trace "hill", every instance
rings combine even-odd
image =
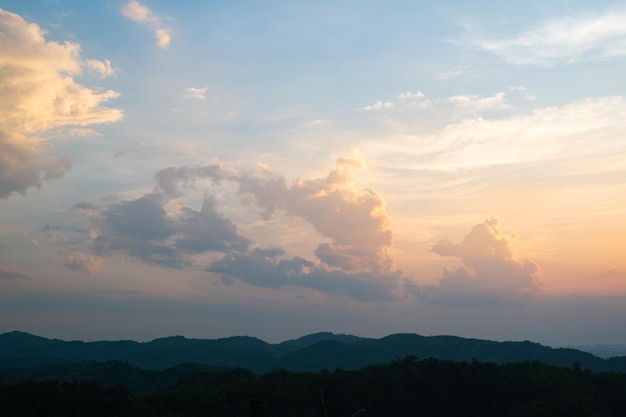
[[[378,339],[328,333],[319,333],[276,344],[270,344],[257,338],[241,336],[219,339],[190,339],[180,336],[162,338],[143,343],[131,341],[101,341],[97,342],[65,341],[40,337],[21,332],[11,332],[0,335],[0,370],[23,368],[33,369],[53,365],[81,362],[118,362],[151,371],[160,371],[184,363],[196,363],[214,367],[245,368],[260,374],[278,369],[301,371],[318,371],[324,369],[357,369],[368,365],[388,362],[410,356],[470,362],[474,360],[499,364],[512,362],[533,361],[569,368],[575,363],[581,368],[597,371],[626,372],[626,356],[603,359],[586,352],[569,348],[552,348],[528,341],[518,342],[498,342],[449,336],[422,336],[414,334],[396,334]]]

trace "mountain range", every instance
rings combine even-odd
[[[601,358],[574,348],[553,348],[529,341],[517,342],[499,342],[450,336],[423,336],[415,334],[394,334],[377,339],[325,332],[313,334],[276,344],[271,344],[253,337],[241,336],[217,339],[190,339],[180,336],[161,338],[148,342],[122,341],[104,341],[90,342],[50,339],[17,331],[0,334],[0,371],[5,373],[10,369],[31,369],[54,365],[82,362],[102,363],[114,361],[151,371],[160,371],[187,363],[192,363],[213,367],[243,367],[259,374],[278,369],[297,371],[318,371],[324,369],[356,369],[372,364],[383,363],[409,356],[443,359],[469,362],[475,360],[483,362],[503,363],[526,361],[538,361],[546,364],[569,367],[575,363],[582,368],[595,371],[626,372],[626,357]]]

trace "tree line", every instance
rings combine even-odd
[[[286,417],[417,416],[479,416],[483,417],[562,416],[626,416],[626,374],[594,372],[582,369],[576,362],[568,368],[547,365],[537,362],[498,364],[477,361],[459,362],[429,358],[421,360],[411,356],[400,360],[350,371],[338,369],[315,372],[275,371],[260,375],[241,368],[191,373],[181,378],[175,385],[147,395],[135,394],[120,385],[107,386],[97,381],[73,382],[27,380],[0,385],[0,417],[26,416],[71,417],[75,416],[108,417],[116,416],[169,417],[223,416]]]

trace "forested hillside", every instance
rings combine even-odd
[[[568,368],[545,365],[537,362],[528,362],[499,365],[474,361],[470,363],[408,357],[388,364],[368,366],[355,371],[327,370],[313,373],[284,371],[274,371],[260,376],[243,369],[207,372],[195,372],[183,377],[173,386],[148,395],[139,396],[120,386],[104,387],[97,382],[22,381],[18,383],[0,385],[0,416],[38,416],[59,417],[88,416],[93,417],[128,416],[194,417],[198,416],[337,417],[359,415],[392,417],[419,416],[479,416],[483,417],[560,416],[626,416],[626,373],[596,373],[580,369],[577,365]]]
[[[421,358],[436,358],[470,362],[474,359],[485,362],[503,363],[525,361],[538,361],[547,364],[569,367],[573,362],[578,362],[582,368],[597,371],[626,372],[626,357],[603,359],[575,349],[552,348],[528,341],[518,342],[498,342],[449,336],[422,336],[414,334],[396,334],[378,339],[361,338],[355,336],[320,333],[277,344],[271,344],[255,338],[242,336],[219,339],[188,339],[180,336],[164,338],[142,343],[131,341],[99,342],[65,341],[44,338],[20,332],[0,334],[0,380],[11,379],[16,369],[32,368],[31,374],[38,373],[33,369],[45,366],[85,361],[94,362],[117,361],[148,370],[162,370],[190,362],[217,367],[241,367],[260,373],[281,369],[300,371],[318,371],[322,369],[356,369],[372,364],[383,363],[412,355]]]

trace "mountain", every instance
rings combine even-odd
[[[621,356],[626,356],[626,345],[581,345],[579,346],[572,346],[572,348],[583,351],[588,352],[596,356],[603,358],[609,358]]]
[[[626,357],[603,359],[586,352],[569,348],[552,348],[528,341],[520,342],[498,342],[449,336],[422,336],[414,334],[395,334],[377,339],[330,333],[318,333],[276,344],[270,344],[257,338],[241,336],[219,339],[189,339],[179,336],[156,339],[150,342],[141,343],[132,341],[97,342],[65,341],[40,337],[21,332],[11,332],[0,335],[0,370],[14,368],[40,368],[45,366],[78,362],[117,362],[151,371],[160,371],[184,363],[194,363],[218,367],[242,367],[261,374],[276,369],[302,371],[316,371],[324,369],[356,369],[367,365],[387,362],[410,356],[469,362],[475,361],[501,363],[528,361],[537,361],[551,365],[570,367],[575,363],[582,368],[597,371],[626,372]]]

